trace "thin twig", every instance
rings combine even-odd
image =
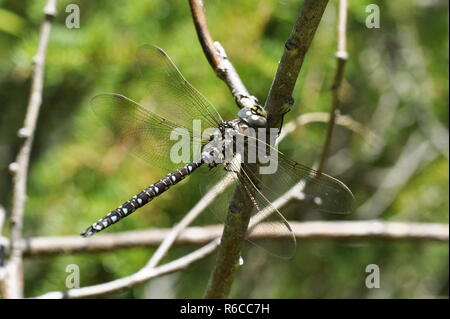
[[[347,11],[348,3],[347,5],[347,0],[339,0],[338,29],[338,36],[336,58],[337,66],[332,88],[332,104],[330,112],[330,116],[325,140],[320,158],[319,160],[318,171],[323,171],[329,151],[332,137],[337,115],[340,111],[340,105],[339,94],[344,72],[345,65],[348,58],[348,54],[346,50],[346,33]]]
[[[6,298],[21,298],[23,294],[22,250],[20,244],[22,237],[23,219],[27,190],[26,190],[29,161],[36,124],[42,100],[45,61],[48,43],[53,19],[56,14],[56,0],[48,0],[44,10],[45,18],[41,28],[37,53],[33,59],[34,71],[31,88],[31,92],[27,108],[27,111],[23,127],[18,132],[19,137],[24,140],[21,146],[15,162],[10,164],[9,168],[13,175],[13,194],[11,216],[11,256],[7,266],[7,273],[5,279],[6,283]]]
[[[388,170],[383,179],[378,185],[376,192],[363,204],[357,210],[359,218],[370,219],[379,217],[391,204],[395,199],[398,193],[417,171],[419,167],[425,165],[437,157],[438,153],[433,150],[431,143],[427,140],[424,141],[420,133],[413,133],[409,138],[402,150],[397,162]]]
[[[268,116],[268,127],[281,127],[281,121],[284,114],[286,101],[292,101],[291,95],[304,58],[326,7],[328,0],[305,0],[291,35],[285,46],[285,51],[272,84],[265,106]],[[240,251],[247,232],[250,213],[253,206],[251,200],[247,195],[243,185],[239,185],[236,190],[225,223],[217,260],[205,294],[205,298],[225,298],[229,295],[239,257]],[[249,165],[250,169],[257,171],[257,165]]]
[[[329,0],[305,0],[290,36],[286,42],[284,52],[279,64],[264,107],[268,115],[268,126],[277,128],[281,127],[282,120],[285,113],[289,111],[294,102],[292,97],[292,93],[301,68],[306,54],[310,46],[327,4]]]
[[[421,111],[420,116],[417,116],[417,122],[421,130],[428,138],[432,144],[434,148],[442,154],[448,161],[449,157],[449,130],[438,121],[432,117],[428,108],[423,107],[419,110]]]
[[[307,124],[320,122],[323,123],[329,123],[330,117],[330,113],[324,112],[312,112],[306,113],[300,115],[295,119],[284,125],[282,130],[277,140],[277,142],[298,128]],[[379,137],[365,125],[355,120],[349,115],[342,115],[336,118],[336,124],[346,128],[360,135],[364,139],[367,144],[372,145],[378,141]]]
[[[141,270],[129,276],[105,283],[97,285],[63,291],[49,292],[36,298],[50,299],[75,298],[90,297],[113,293],[139,285],[153,278],[157,277],[185,269],[193,263],[210,255],[217,247],[220,241],[217,239],[198,249],[191,253],[157,268],[153,268],[144,266]]]
[[[211,188],[205,196],[200,200],[197,203],[170,232],[164,239],[163,241],[147,264],[147,267],[155,267],[161,260],[168,251],[173,244],[177,239],[184,231],[199,215],[202,212],[210,205],[217,196],[223,192],[226,188],[232,184],[233,180],[230,173],[225,176],[224,179]]]
[[[0,236],[2,236],[4,224],[6,217],[6,212],[4,207],[0,204]]]
[[[364,240],[368,239],[405,240],[429,240],[441,242],[449,242],[449,231],[448,224],[434,223],[396,222],[390,222],[378,220],[366,220],[364,221],[321,221],[299,222],[290,222],[294,235],[298,239],[347,239]],[[280,236],[280,233],[274,232],[270,224],[263,224],[259,227],[251,234],[251,238],[257,239],[276,238]]]
[[[234,269],[233,265],[238,256],[229,258],[234,255],[238,255],[245,235],[250,217],[250,210],[251,204],[249,200],[236,197],[243,196],[245,190],[238,186],[235,192],[237,195],[233,201],[235,210],[227,215],[218,258],[206,292],[206,297],[215,297],[217,291],[222,298],[227,295],[233,279]],[[223,48],[218,42],[213,43],[212,39],[207,26],[203,1],[199,0],[190,0],[191,11],[199,40],[210,64],[220,78],[226,82],[232,93],[239,107],[250,107],[257,104],[257,99],[248,92],[230,61],[229,61]],[[223,288],[216,288],[218,284]]]
[[[3,228],[6,215],[6,211],[2,205],[0,205],[0,296],[6,295],[5,294],[4,278],[6,273],[5,267],[6,249],[6,248],[8,244],[8,239],[2,236]]]
[[[218,41],[214,42],[209,31],[206,19],[204,6],[202,0],[189,0],[193,20],[197,33],[200,44],[209,63],[215,72],[228,86],[237,104],[241,108],[247,106],[251,106],[258,103],[257,98],[249,93],[229,59],[224,49]]]
[[[379,238],[409,240],[415,239],[422,240],[449,241],[448,224],[428,223],[393,222],[374,220],[365,220],[363,221],[322,221],[300,222],[289,222],[294,234],[297,239],[334,238],[374,239]],[[110,252],[119,249],[127,249],[141,247],[156,247],[165,241],[173,229],[150,229],[138,231],[130,231],[105,235],[100,234],[87,242],[78,236],[44,237],[33,237],[24,239],[24,256],[34,256],[82,253]],[[178,246],[203,245],[220,236],[223,228],[222,224],[197,227],[189,227],[184,229],[172,244]],[[277,232],[272,228],[265,228],[263,224],[249,236],[253,239],[263,239],[276,238],[287,234]],[[381,223],[380,231],[376,233],[372,230],[376,223]],[[403,229],[401,234],[391,229]]]

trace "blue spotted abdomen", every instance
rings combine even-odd
[[[176,184],[192,173],[195,170],[203,164],[200,162],[194,162],[183,167],[169,174],[155,183],[151,185],[138,194],[134,196],[128,201],[124,203],[101,219],[82,232],[80,236],[89,237],[115,223],[134,212],[137,209],[143,206],[164,192],[172,186]]]

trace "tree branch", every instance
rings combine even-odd
[[[191,264],[208,256],[218,247],[218,240],[214,240],[201,248],[189,254],[178,259],[156,268],[153,268],[145,266],[139,271],[133,274],[110,282],[76,289],[70,289],[66,291],[61,291],[49,292],[36,298],[47,299],[78,298],[87,297],[92,297],[116,292],[133,287],[154,278],[187,268]]]
[[[376,220],[366,220],[364,221],[324,221],[290,222],[294,234],[297,239],[378,239],[401,240],[418,240],[449,241],[449,231],[448,224],[432,223],[395,222]],[[156,247],[165,241],[173,229],[151,229],[139,231],[130,231],[104,235],[100,234],[87,241],[77,236],[45,237],[34,237],[23,239],[22,243],[24,256],[34,256],[85,253],[106,252],[124,249],[142,247]],[[203,245],[219,237],[224,225],[210,225],[199,227],[189,227],[184,229],[172,244],[179,246]],[[251,234],[251,238],[256,240],[260,239],[279,238],[280,233],[262,225]]]
[[[220,244],[217,260],[206,290],[205,298],[227,298],[234,278],[235,270],[246,235],[250,218],[250,213],[252,209],[252,204],[246,195],[246,191],[241,183],[237,185],[235,192],[234,197],[225,221]]]
[[[5,289],[4,280],[6,273],[5,264],[6,254],[6,250],[8,246],[8,239],[4,237],[2,237],[3,228],[6,215],[5,209],[1,204],[0,206],[0,296],[4,296],[6,293]]]
[[[283,115],[289,111],[290,107],[293,103],[292,93],[301,68],[306,54],[309,48],[327,4],[329,0],[305,0],[302,7],[291,34],[285,44],[285,49],[272,84],[264,107],[268,115],[268,127],[280,127],[282,122]]]
[[[233,280],[234,270],[234,265],[237,260],[245,235],[250,217],[251,204],[249,200],[244,198],[245,190],[238,186],[235,192],[238,195],[234,198],[232,206],[235,210],[228,213],[221,242],[221,246],[215,268],[213,272],[205,295],[207,298],[226,297],[226,296]],[[194,23],[197,31],[198,37],[204,52],[210,64],[220,78],[225,81],[234,97],[239,107],[252,106],[257,104],[257,99],[248,92],[230,61],[229,61],[223,48],[218,42],[213,43],[212,39],[207,26],[203,1],[199,0],[189,0]],[[221,288],[217,287],[220,284]]]
[[[188,225],[192,223],[200,214],[202,212],[213,202],[215,198],[223,192],[226,188],[232,184],[233,180],[231,174],[227,174],[223,180],[219,182],[211,188],[205,196],[200,200],[197,203],[183,218],[168,234],[164,236],[164,239],[161,244],[151,258],[147,264],[147,267],[155,267],[162,259],[167,252],[177,239],[184,231]],[[214,238],[210,238],[211,241]]]
[[[265,107],[268,115],[268,127],[280,127],[282,116],[285,112],[279,109],[288,101],[292,101],[291,95],[305,55],[308,49],[326,6],[328,0],[305,0],[291,35],[285,46],[285,51],[272,84]],[[251,200],[247,195],[243,185],[237,186],[225,223],[216,264],[209,282],[205,298],[225,298],[229,295],[239,257],[240,251],[247,232],[250,213],[253,206]],[[257,171],[257,165],[249,165],[250,169]]]
[[[433,149],[429,140],[424,140],[420,133],[415,132],[410,135],[396,162],[392,167],[388,169],[382,180],[377,183],[377,188],[371,197],[367,200],[357,209],[358,217],[366,219],[378,218],[392,203],[399,192],[414,175],[420,167],[426,165],[439,155]],[[369,175],[368,179],[372,179]]]
[[[348,54],[346,50],[346,33],[347,11],[348,3],[347,5],[347,0],[340,0],[339,3],[338,26],[338,36],[336,57],[337,65],[334,80],[332,87],[332,103],[326,137],[323,147],[319,162],[318,169],[319,172],[323,171],[325,164],[328,155],[332,137],[337,115],[340,111],[340,105],[339,94],[344,72],[345,65],[348,58]]]
[[[284,125],[282,130],[278,137],[277,142],[281,141],[285,136],[291,133],[295,130],[301,126],[312,123],[316,123],[320,122],[325,123],[329,123],[330,119],[330,113],[324,112],[311,112],[309,113],[305,113],[300,115],[295,119]],[[360,135],[365,140],[367,144],[372,145],[378,141],[379,137],[375,133],[363,124],[355,120],[349,115],[342,115],[336,118],[336,124],[346,128]]]
[[[6,212],[3,206],[1,204],[0,207],[0,235],[2,234],[3,230],[4,223],[6,216]]]
[[[13,177],[13,194],[11,216],[11,255],[7,265],[7,270],[5,278],[6,294],[6,298],[21,298],[23,295],[23,286],[22,251],[20,243],[22,238],[23,218],[27,193],[26,188],[29,162],[33,139],[38,116],[42,100],[45,61],[48,43],[53,19],[56,14],[56,0],[48,0],[44,10],[45,18],[41,28],[37,53],[33,59],[34,71],[31,88],[31,92],[28,104],[24,125],[18,132],[18,136],[24,140],[21,146],[15,162],[11,163],[9,167]]]
[[[209,31],[206,19],[204,6],[202,0],[189,0],[193,20],[197,33],[200,44],[209,63],[219,78],[225,82],[229,88],[237,104],[241,108],[247,106],[251,106],[258,103],[257,98],[249,93],[229,59],[224,49],[219,42],[214,42]]]

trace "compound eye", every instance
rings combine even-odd
[[[245,122],[251,127],[264,127],[267,125],[267,121],[265,117],[257,112],[261,109],[259,109],[255,107],[249,108],[250,107],[246,107],[241,109],[238,113],[238,117],[242,119]]]

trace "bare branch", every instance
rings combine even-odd
[[[445,157],[449,160],[449,132],[447,128],[443,126],[440,122],[433,118],[428,108],[424,107],[421,110],[420,116],[417,117],[417,121],[421,130],[428,138],[432,144],[434,148],[438,151]]]
[[[237,104],[241,108],[247,106],[251,106],[257,103],[257,98],[251,95],[246,88],[228,57],[224,49],[219,42],[214,42],[210,34],[207,23],[205,13],[205,9],[202,0],[189,0],[193,20],[197,33],[200,44],[209,63],[215,72],[228,86]]]
[[[216,292],[221,291],[220,295],[225,296],[233,280],[234,268],[234,262],[238,259],[231,256],[238,255],[248,226],[250,208],[251,204],[249,200],[240,197],[246,192],[238,187],[236,191],[237,196],[233,200],[235,211],[228,214],[226,224],[221,242],[221,247],[215,269],[214,270],[206,294],[207,297],[214,297]],[[218,42],[213,43],[212,39],[207,26],[203,3],[201,0],[190,0],[191,11],[199,40],[210,64],[222,80],[226,82],[236,100],[238,106],[243,107],[248,106],[250,107],[257,103],[257,99],[249,94],[231,63],[228,59],[224,50]],[[222,289],[217,289],[216,285],[221,285]]]
[[[219,240],[215,240],[201,248],[189,254],[178,259],[156,268],[147,267],[145,266],[139,271],[129,276],[125,277],[109,282],[97,285],[63,291],[50,292],[36,298],[48,299],[77,298],[98,296],[101,295],[108,294],[131,288],[135,286],[143,283],[153,278],[157,277],[177,271],[183,270],[193,263],[210,255],[217,247],[219,243]]]
[[[340,88],[343,77],[345,65],[348,58],[348,54],[346,50],[346,33],[347,11],[348,3],[347,5],[347,0],[339,0],[338,29],[338,36],[336,57],[337,61],[337,66],[332,87],[332,104],[330,112],[330,116],[325,140],[319,162],[318,171],[322,171],[325,165],[330,146],[337,115],[340,111],[339,88]]]
[[[297,238],[322,238],[345,239],[371,239],[375,238],[392,240],[411,239],[426,239],[442,241],[448,241],[449,235],[448,224],[422,223],[384,222],[375,220],[371,221],[327,222],[320,221],[314,222],[292,223],[294,233]],[[177,260],[156,268],[145,267],[132,275],[106,283],[82,288],[58,292],[49,292],[37,298],[76,298],[97,296],[112,293],[141,284],[153,278],[184,269],[193,263],[206,257],[214,251],[218,245],[218,239],[213,241],[199,249]],[[269,227],[265,229],[261,227],[251,235],[255,238],[275,238],[279,237],[279,233],[274,233]],[[213,230],[207,231],[205,240],[220,234],[220,226]],[[98,237],[108,237],[103,234]]]
[[[283,116],[286,111],[282,109],[287,101],[292,101],[291,95],[305,55],[308,49],[326,6],[328,0],[305,0],[291,35],[285,46],[285,51],[272,84],[265,107],[268,115],[268,127],[279,127]],[[219,251],[216,264],[209,282],[205,298],[226,298],[229,294],[243,241],[247,232],[252,204],[246,193],[243,185],[239,185],[236,189],[225,223]],[[250,169],[256,170],[258,165],[249,165]]]
[[[8,242],[7,238],[3,237],[2,238],[2,233],[5,219],[6,215],[6,211],[2,205],[0,205],[0,296],[1,296],[5,295],[5,291],[4,278],[6,274],[5,264],[6,252],[6,247],[8,246]]]
[[[449,235],[448,224],[428,223],[393,222],[374,220],[363,221],[322,221],[300,222],[289,222],[297,239],[313,239],[317,238],[332,239],[338,238],[371,239],[382,238],[396,240],[424,240],[449,241]],[[100,234],[87,242],[78,236],[46,237],[35,237],[24,239],[24,256],[32,256],[103,252],[113,251],[120,249],[143,247],[156,247],[165,241],[166,237],[171,233],[172,229],[152,229],[140,231],[131,231],[104,235]],[[199,227],[189,227],[183,230],[172,244],[177,246],[203,245],[219,237],[224,225],[210,225]],[[251,234],[251,238],[260,239],[277,238],[281,233],[274,232],[273,228],[264,229],[262,225]],[[378,229],[377,233],[372,229]],[[399,228],[403,232],[397,231]]]
[[[218,237],[222,226],[212,226],[217,229],[207,241],[198,242],[201,244],[210,243],[188,255],[159,267],[155,268],[173,244],[180,241],[180,234],[188,233],[188,242],[198,236],[199,228],[192,228],[186,231],[186,227],[207,207],[211,204],[215,197],[227,187],[231,185],[233,180],[229,174],[224,179],[213,187],[186,215],[174,228],[167,230],[138,231],[107,235],[102,235],[86,240],[77,236],[54,239],[42,238],[37,241],[28,240],[23,244],[29,252],[40,248],[47,249],[47,253],[61,253],[90,252],[102,250],[115,250],[119,248],[143,246],[153,246],[160,244],[157,250],[144,267],[134,274],[113,281],[78,289],[74,289],[63,292],[50,292],[38,298],[76,298],[101,295],[111,293],[135,286],[159,276],[184,269],[196,261],[206,257],[216,249],[219,243]],[[62,249],[54,247],[62,244]],[[73,244],[72,249],[69,247]]]
[[[379,184],[376,191],[364,204],[359,207],[357,211],[360,218],[377,218],[389,207],[396,197],[398,193],[410,179],[418,169],[421,166],[425,165],[435,158],[439,154],[433,150],[429,141],[423,139],[417,133],[411,135],[405,145],[396,163],[388,170],[383,179]]]
[[[291,133],[300,127],[307,124],[320,122],[325,123],[329,123],[330,117],[330,113],[322,112],[311,112],[302,114],[295,119],[284,125],[282,130],[277,140],[278,143],[281,140],[287,135]],[[340,115],[336,117],[336,124],[346,128],[362,136],[369,145],[372,145],[378,141],[379,137],[372,131],[363,124],[354,120],[351,116],[347,115]]]
[[[301,68],[306,54],[309,48],[322,16],[328,2],[328,0],[305,0],[291,34],[285,44],[285,49],[269,92],[265,105],[265,109],[268,114],[268,123],[269,127],[280,127],[283,115],[289,111],[290,107],[293,103],[292,93]]]
[[[1,204],[0,207],[0,237],[3,231],[4,222],[6,217],[6,212],[3,206]]]
[[[11,216],[11,256],[7,266],[7,274],[5,278],[6,292],[6,298],[21,298],[23,294],[22,250],[19,244],[22,238],[23,218],[27,193],[26,189],[29,161],[35,129],[42,100],[45,61],[48,43],[53,19],[56,14],[56,0],[48,0],[44,10],[45,18],[41,28],[37,53],[33,59],[34,71],[31,88],[31,92],[27,108],[27,111],[23,127],[18,132],[18,136],[24,140],[14,163],[11,163],[9,167],[13,177],[13,194]]]
[[[210,189],[210,191],[200,200],[196,204],[175,227],[173,227],[169,234],[165,236],[163,241],[147,264],[148,267],[155,267],[161,260],[173,244],[178,237],[183,233],[187,226],[193,222],[200,214],[202,212],[210,205],[217,196],[223,192],[226,188],[232,184],[233,180],[231,174],[227,174],[225,178],[220,182]],[[210,238],[211,241],[214,238]]]

